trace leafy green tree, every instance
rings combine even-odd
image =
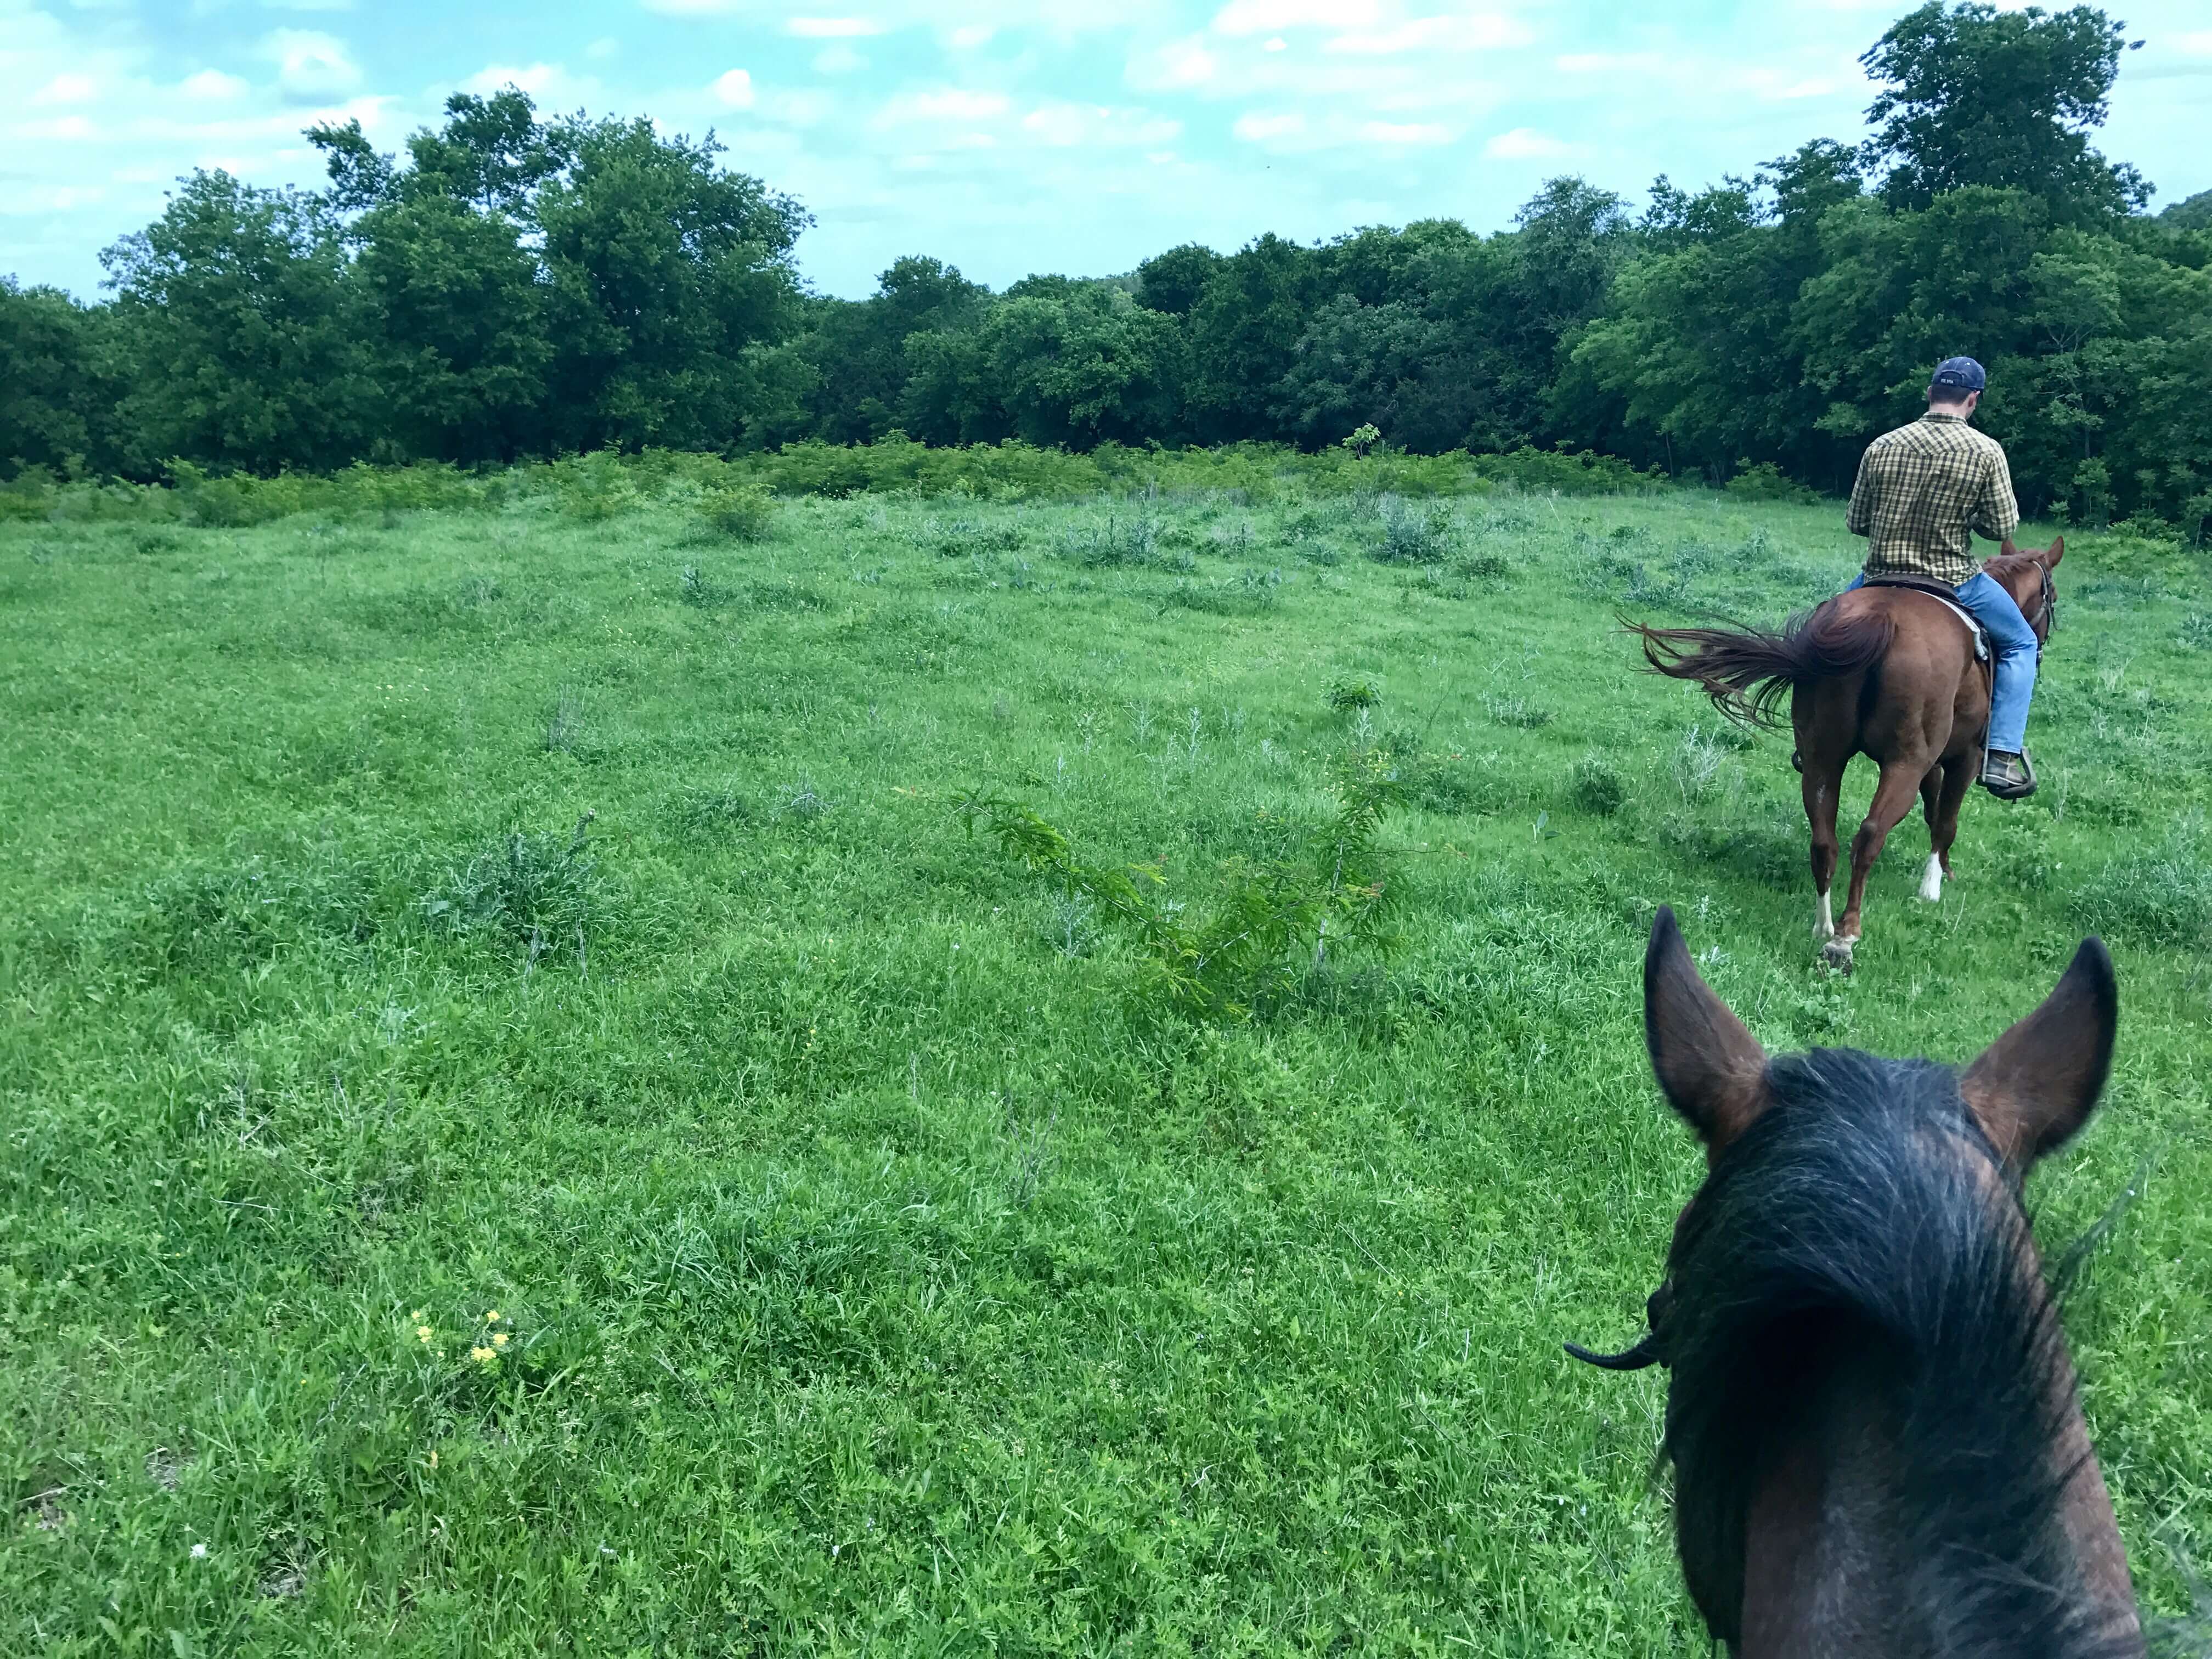
[[[1993,369],[1993,384],[1984,404],[1985,425],[1999,417],[2011,396],[1997,361],[2028,350],[2033,262],[2050,238],[2049,213],[2040,199],[2021,191],[1972,185],[1940,196],[1925,211],[1890,214],[1871,202],[1827,215],[1821,223],[1822,268],[1800,287],[1789,340],[1807,379],[1826,396],[1821,428],[1858,443],[1919,413],[1931,365],[1954,353],[1975,355]],[[1974,250],[1971,260],[1958,257],[1962,247]]]
[[[989,301],[988,290],[967,280],[957,269],[933,258],[908,255],[881,273],[875,295],[862,302],[819,298],[806,302],[805,332],[789,348],[805,379],[803,426],[804,434],[841,443],[872,441],[899,426],[909,371],[906,342],[915,334],[969,327],[979,319]]]
[[[763,350],[789,334],[799,319],[792,246],[809,218],[797,204],[750,177],[720,168],[715,139],[662,138],[645,118],[566,123],[552,141],[570,161],[538,189],[533,212],[543,241],[554,351],[550,391],[556,441],[566,447],[649,446],[716,449],[742,441],[769,363]]]
[[[222,172],[199,171],[183,181],[161,218],[102,253],[117,298],[118,335],[133,368],[133,384],[118,411],[125,465],[143,473],[175,456],[215,468],[261,471],[337,467],[368,452],[374,432],[374,390],[365,321],[335,220],[320,199],[295,191],[253,189]]]
[[[1137,296],[1139,303],[1149,308],[1180,317],[1188,315],[1208,282],[1219,271],[1224,262],[1222,256],[1211,248],[1197,244],[1184,244],[1143,261],[1137,269],[1139,283]]]
[[[512,85],[487,97],[458,92],[447,97],[443,126],[417,130],[408,140],[409,167],[398,168],[392,155],[376,152],[356,118],[343,125],[320,123],[306,131],[310,143],[324,152],[331,184],[324,197],[338,213],[362,213],[401,197],[440,196],[520,221],[529,218],[536,191],[567,165],[572,129],[567,125],[545,125],[538,121],[533,100]]]
[[[1268,233],[1229,258],[1207,282],[1189,311],[1191,356],[1190,415],[1200,436],[1210,442],[1274,436],[1271,412],[1281,380],[1292,363],[1310,313],[1322,297],[1322,270],[1315,252]]]
[[[1452,330],[1414,305],[1395,301],[1365,306],[1350,294],[1341,294],[1322,307],[1302,337],[1276,396],[1277,417],[1291,437],[1311,447],[1334,443],[1346,431],[1372,422],[1389,441],[1419,453],[1437,453],[1457,446],[1469,428],[1473,388],[1457,368]]]
[[[1721,479],[1746,459],[1776,459],[1797,476],[1841,484],[1856,462],[1856,447],[1819,428],[1827,398],[1807,379],[1790,340],[1800,290],[1826,263],[1820,228],[1824,215],[1860,198],[1860,180],[1850,151],[1824,142],[1771,162],[1750,181],[1729,179],[1717,190],[1693,197],[1659,181],[1641,228],[1649,252],[1621,274],[1607,313],[1577,340],[1553,397],[1561,422],[1577,442]]]
[[[46,287],[21,288],[13,277],[0,276],[0,473],[13,477],[25,466],[40,466],[64,477],[116,470],[110,415],[120,389],[113,376],[109,337],[112,318],[105,309],[83,306],[59,289]]]
[[[1481,240],[1456,220],[1416,221],[1401,228],[1368,227],[1336,238],[1317,252],[1321,285],[1331,294],[1349,295],[1363,305],[1372,307],[1395,302],[1425,303],[1427,289],[1419,274],[1427,257],[1466,252]]]
[[[2212,190],[2207,190],[2168,205],[2158,216],[2160,224],[2174,229],[2188,231],[2212,231]]]
[[[376,369],[391,431],[406,453],[462,462],[507,461],[542,449],[547,429],[547,386],[553,351],[535,259],[521,242],[521,228],[501,210],[479,210],[453,197],[428,189],[398,196],[366,215],[355,229],[361,246],[356,274],[375,325]]]
[[[1032,294],[1001,300],[973,330],[934,331],[914,337],[914,374],[908,403],[910,430],[933,441],[995,441],[1014,436],[1034,444],[1087,448],[1108,439],[1132,444],[1176,436],[1185,355],[1182,337],[1172,317],[1143,307],[1116,287],[1088,283],[1059,294]]]
[[[2036,6],[2009,11],[1978,0],[1952,7],[1929,0],[1893,24],[1860,61],[1882,89],[1867,114],[1879,127],[1865,146],[1869,166],[1887,167],[1883,190],[1893,207],[1923,208],[1945,192],[1972,187],[2021,191],[2038,199],[2054,222],[2083,222],[2141,208],[2149,191],[2133,168],[2110,164],[2088,144],[2087,131],[2103,124],[2124,42],[2124,27],[2092,7],[2079,5],[2053,13]]]

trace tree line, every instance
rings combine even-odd
[[[810,294],[793,256],[809,217],[798,202],[721,163],[716,142],[661,135],[647,118],[543,118],[520,90],[450,98],[441,125],[381,155],[356,124],[310,129],[330,177],[320,191],[260,189],[217,170],[183,179],[159,219],[105,252],[106,301],[0,281],[0,473],[159,479],[174,465],[263,473],[422,459],[476,465],[608,447],[749,451],[810,439],[858,445],[901,432],[927,443],[1331,445],[1366,424],[1410,453],[1581,447],[1715,482],[1761,466],[1826,490],[1844,486],[1865,440],[1912,414],[1933,362],[1964,351],[1991,371],[1982,422],[2008,446],[2025,507],[2095,523],[2128,515],[2202,529],[2212,497],[2212,191],[2151,216],[2146,182],[2091,148],[2126,48],[2123,26],[2086,5],[2053,13],[1933,0],[1895,22],[1863,58],[1879,89],[1862,142],[1821,141],[1696,191],[1659,178],[1643,211],[1576,177],[1549,181],[1502,232],[1484,236],[1450,219],[1355,230],[1320,244],[1264,235],[1233,253],[1180,246],[1109,280],[1032,275],[997,294],[928,256],[897,259],[862,301]]]

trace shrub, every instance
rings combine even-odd
[[[434,930],[456,936],[483,935],[507,943],[531,945],[534,952],[586,929],[596,884],[596,861],[587,851],[587,830],[595,814],[587,812],[580,819],[569,838],[516,831],[499,839],[454,869],[423,902],[424,917]]]
[[[740,483],[710,488],[699,497],[698,513],[708,531],[720,538],[748,544],[767,539],[775,528],[778,510],[775,497],[762,484]]]
[[[1326,693],[1331,709],[1341,713],[1374,708],[1381,700],[1380,690],[1365,677],[1345,677],[1332,682]]]
[[[1765,462],[1745,466],[1723,486],[1726,495],[1747,501],[1779,501],[1814,505],[1822,499],[1818,492],[1786,477],[1774,463]]]
[[[1523,447],[1509,453],[1474,457],[1473,467],[1479,477],[1525,489],[1579,495],[1636,492],[1666,488],[1668,482],[1659,468],[1640,472],[1626,460],[1586,450],[1574,453]]]
[[[1449,549],[1452,526],[1448,511],[1441,507],[1414,507],[1392,494],[1381,496],[1376,506],[1382,532],[1380,542],[1371,550],[1371,556],[1382,563],[1434,564],[1443,562]]]
[[[605,451],[560,459],[550,470],[557,502],[565,515],[586,522],[601,522],[638,506],[641,497],[625,475],[619,455]]]
[[[1620,774],[1600,757],[1591,753],[1578,759],[1571,771],[1570,794],[1577,806],[1596,816],[1609,817],[1616,813],[1626,799],[1626,787]]]

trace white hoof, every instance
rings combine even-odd
[[[1814,943],[1820,945],[1833,938],[1836,930],[1832,918],[1831,895],[1824,892],[1818,896],[1813,932]]]
[[[1928,859],[1916,896],[1921,902],[1939,903],[1942,896],[1943,874],[1939,855],[1931,854]]]

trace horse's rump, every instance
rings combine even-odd
[[[1699,684],[1723,714],[1755,727],[1782,726],[1784,696],[1799,686],[1859,672],[1878,661],[1891,645],[1896,625],[1885,607],[1847,611],[1832,599],[1809,612],[1795,615],[1777,633],[1749,629],[1659,629],[1624,619],[1623,626],[1640,637],[1648,663],[1654,672]]]

